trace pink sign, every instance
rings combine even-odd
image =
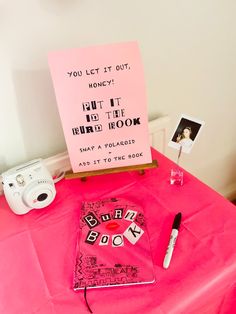
[[[144,76],[138,45],[134,42],[125,43],[52,52],[49,55],[49,63],[59,110],[73,172],[78,172],[133,165],[152,162],[148,135],[148,128],[147,107],[145,91]]]

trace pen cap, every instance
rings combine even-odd
[[[177,229],[178,231],[179,228],[182,216],[182,215],[183,214],[179,213],[175,216],[174,221],[172,227],[172,229]]]

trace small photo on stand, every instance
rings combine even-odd
[[[182,152],[186,153],[190,153],[191,150],[204,124],[204,122],[198,119],[196,119],[186,115],[182,115],[179,120],[174,132],[168,145],[169,146],[177,150],[178,150],[178,155],[176,164],[176,168],[171,169],[170,178],[170,185],[176,185],[183,186],[183,178],[184,174],[181,168],[179,167],[180,159]]]
[[[169,146],[178,150],[182,147],[182,152],[186,153],[190,153],[191,150],[204,124],[204,122],[198,119],[196,119],[186,115],[182,115],[179,120],[176,128],[174,132],[168,145]]]

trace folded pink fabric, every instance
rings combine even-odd
[[[82,202],[114,197],[126,198],[141,205],[145,214],[156,280],[154,284],[88,290],[87,299],[94,313],[99,314],[132,314],[136,313],[155,314],[186,313],[190,314],[209,313],[232,313],[236,306],[235,290],[236,278],[236,250],[235,246],[236,230],[236,209],[231,203],[188,173],[184,171],[184,183],[182,187],[169,184],[169,173],[174,164],[164,156],[153,150],[153,158],[158,160],[159,165],[158,169],[150,169],[142,176],[135,172],[91,177],[85,183],[78,180],[63,180],[56,185],[57,195],[53,203],[47,208],[34,210],[23,216],[17,216],[9,209],[4,196],[0,197],[0,275],[1,279],[0,290],[0,313],[9,314],[67,314],[88,313],[82,291],[73,292],[73,276],[76,254],[76,243]],[[174,215],[182,211],[182,222],[170,266],[166,271],[162,265],[170,234]]]

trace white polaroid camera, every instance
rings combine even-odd
[[[3,188],[5,195],[7,201],[10,207],[15,214],[21,215],[26,213],[33,209],[38,209],[43,208],[47,206],[54,200],[56,193],[54,182],[49,172],[45,167],[41,159],[36,159],[2,173],[3,182]]]

